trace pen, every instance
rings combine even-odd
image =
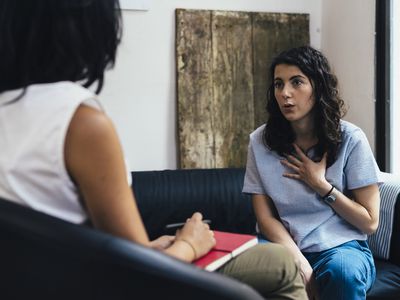
[[[175,223],[169,224],[165,226],[166,229],[175,228],[183,227],[186,223],[187,222],[183,222],[181,223]],[[211,220],[207,219],[203,219],[205,220],[202,220],[202,222],[207,224],[211,224]]]

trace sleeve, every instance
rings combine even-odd
[[[349,154],[346,161],[344,168],[344,174],[346,177],[347,188],[351,190],[352,189],[360,188],[366,186],[377,183],[377,185],[381,183],[379,178],[380,171],[378,167],[373,154],[366,137],[362,130],[358,129],[353,132],[351,139],[349,150]]]
[[[242,192],[248,194],[266,194],[264,189],[262,183],[258,169],[256,163],[255,157],[251,143],[251,140],[250,140],[247,157],[246,170],[244,180],[244,184]]]

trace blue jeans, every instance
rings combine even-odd
[[[376,275],[376,270],[372,254],[368,246],[367,241],[360,241],[354,240],[330,249],[319,252],[305,253],[304,251],[303,254],[309,262],[314,271],[314,275],[318,286],[320,299],[327,300],[365,300],[367,293],[374,283]],[[258,237],[259,243],[269,243],[261,233]]]
[[[326,300],[332,299],[339,300],[357,300],[366,299],[366,295],[368,291],[372,286],[375,280],[376,272],[373,257],[366,241],[360,241],[354,240],[333,248],[319,252],[307,253],[303,253],[313,268],[316,281],[318,286],[320,298]]]

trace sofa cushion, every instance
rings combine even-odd
[[[380,222],[379,226],[376,232],[368,237],[368,242],[371,250],[375,258],[386,260],[390,258],[391,250],[392,232],[395,225],[394,222],[397,210],[396,206],[399,201],[397,201],[400,197],[400,181],[394,177],[390,176],[391,174],[382,172],[381,176],[385,184],[380,185],[380,194],[381,198],[379,218]],[[398,239],[393,239],[395,244]],[[394,245],[394,247],[398,247],[398,245]]]
[[[368,294],[367,300],[371,300],[396,299],[400,299],[400,267],[391,263],[381,260],[375,260],[377,272],[376,280],[372,288]]]

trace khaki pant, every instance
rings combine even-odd
[[[265,244],[259,244],[244,252],[217,270],[217,272],[238,280],[251,286],[267,299],[291,299],[300,300],[307,299],[307,295],[298,268],[294,262],[290,253],[281,245],[270,243]]]

